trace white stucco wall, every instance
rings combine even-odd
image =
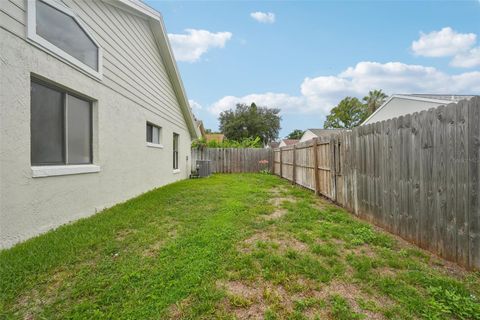
[[[177,102],[171,95],[172,89],[160,66],[156,75],[165,90],[147,90],[149,86],[133,94],[122,94],[114,81],[125,83],[129,77],[115,73],[113,49],[105,53],[106,77],[101,81],[95,80],[51,55],[31,45],[21,35],[22,27],[13,24],[0,26],[0,248],[4,248],[71,221],[94,214],[98,211],[157,187],[188,177],[190,173],[190,153],[191,137]],[[93,106],[94,120],[94,164],[100,165],[100,172],[94,173],[36,178],[32,177],[30,158],[30,75],[37,75],[51,82],[96,100]],[[163,149],[146,147],[146,121],[162,126]],[[173,132],[180,134],[179,173],[173,173]],[[140,84],[127,82],[124,86],[132,88]],[[0,11],[0,20],[9,23],[5,15]],[[154,100],[162,96],[158,103]],[[117,9],[109,8],[112,13]],[[123,66],[117,63],[118,69]]]
[[[385,106],[376,113],[369,119],[361,125],[364,125],[381,121],[397,117],[404,115],[422,111],[422,110],[426,110],[440,106],[442,103],[431,102],[394,97],[393,99],[388,102]]]

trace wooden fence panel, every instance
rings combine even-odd
[[[211,164],[212,172],[217,173],[227,173],[258,172],[262,170],[267,169],[273,172],[275,164],[274,163],[274,152],[272,149],[250,148],[205,148],[201,149],[191,149],[191,159],[192,171],[196,170],[196,160],[211,160]],[[265,159],[269,163],[262,163]]]
[[[478,198],[480,191],[480,96],[470,100],[396,118],[342,132],[332,138],[307,142],[274,150],[272,156],[273,169],[274,173],[331,199],[363,218],[447,259],[468,267],[480,269],[480,203]]]

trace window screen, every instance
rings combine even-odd
[[[152,124],[148,123],[147,123],[146,127],[147,131],[146,133],[147,137],[147,142],[158,144],[160,144],[160,142],[161,128]]]
[[[87,164],[92,162],[92,106],[91,102],[76,97],[60,89],[51,87],[32,80],[31,87],[31,165],[71,164]]]
[[[179,135],[175,133],[173,135],[173,169],[178,169],[178,153]]]
[[[50,88],[40,85],[36,83],[32,83],[31,90],[31,162],[34,164],[60,164],[64,163],[64,154],[63,150],[64,140],[64,112],[63,93]]]
[[[98,71],[98,47],[75,20],[70,16],[63,12],[41,1],[36,1],[36,33],[46,40],[75,58],[84,63],[93,69]]]
[[[92,130],[91,115],[91,103],[69,95],[67,98],[67,127],[66,125],[68,141],[68,160],[70,164],[82,164],[91,162],[91,134]]]

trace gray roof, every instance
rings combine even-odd
[[[338,133],[344,130],[345,129],[307,129],[307,131],[310,131],[319,137],[333,134]]]
[[[268,143],[268,146],[271,148],[278,148],[280,143],[281,142],[274,141],[272,141]]]

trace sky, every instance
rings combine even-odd
[[[197,118],[203,120],[205,127],[214,130],[218,130],[218,116],[222,111],[234,108],[236,103],[256,103],[257,105],[280,108],[282,116],[280,138],[296,129],[322,128],[326,115],[346,95],[361,98],[370,90],[381,89],[388,94],[407,93],[480,94],[480,0],[458,1],[211,1],[170,1],[144,0],[147,4],[161,12],[192,109]]]

